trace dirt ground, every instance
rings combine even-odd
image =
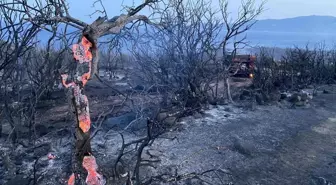
[[[297,108],[289,108],[283,104],[268,106],[257,106],[254,111],[232,105],[212,107],[203,114],[199,114],[182,119],[175,127],[154,142],[152,146],[148,147],[143,154],[144,158],[159,160],[153,167],[145,167],[141,169],[144,176],[152,176],[161,175],[166,173],[175,174],[186,177],[191,173],[200,173],[213,169],[221,169],[222,173],[213,173],[200,176],[203,181],[197,180],[190,180],[182,181],[178,184],[210,184],[265,185],[285,185],[289,184],[326,185],[336,184],[336,94],[331,91],[327,94],[320,92],[313,99],[309,106]],[[41,135],[34,149],[22,143],[17,145],[13,152],[2,138],[0,145],[0,152],[10,154],[9,158],[15,165],[11,166],[2,158],[0,162],[0,184],[13,185],[17,184],[28,185],[35,167],[39,179],[37,184],[45,185],[64,184],[70,173],[70,162],[72,130],[71,125],[71,116],[67,115],[67,109],[66,104],[45,111],[42,116],[54,115],[55,119],[51,123],[49,119],[48,134]],[[116,131],[111,130],[107,135],[107,131],[99,133],[92,141],[92,148],[100,167],[109,166],[115,159],[122,140]],[[93,107],[100,105],[98,98],[92,104],[92,114],[97,115],[98,109]],[[58,157],[51,161],[46,158],[49,151],[53,153]],[[126,141],[133,140],[136,136],[130,133],[125,135]],[[105,100],[105,108],[112,106]],[[106,178],[110,178],[109,173],[105,173]],[[68,119],[58,120],[62,117],[67,117]],[[9,171],[5,168],[12,168],[15,170]],[[171,181],[165,184],[176,184]],[[40,157],[36,163],[36,156]],[[112,182],[108,180],[108,185]]]

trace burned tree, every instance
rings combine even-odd
[[[175,0],[167,2],[166,8],[162,10],[158,9],[154,13],[159,14],[161,21],[167,23],[164,29],[159,31],[148,28],[147,35],[142,33],[137,37],[133,38],[135,47],[131,49],[135,57],[135,62],[139,72],[135,72],[141,79],[151,85],[157,86],[161,93],[165,96],[164,100],[170,100],[170,103],[177,104],[182,107],[190,107],[196,109],[207,103],[211,102],[215,104],[225,98],[232,101],[229,82],[232,59],[238,50],[247,44],[244,35],[254,24],[258,15],[260,15],[263,9],[263,3],[257,5],[254,0],[243,1],[236,18],[230,14],[228,7],[229,1],[220,1],[220,8],[214,8],[210,2],[201,0],[196,2],[192,1]],[[232,51],[228,50],[233,47]]]
[[[335,48],[328,48],[324,43],[320,43],[316,46],[306,45],[303,47],[294,46],[291,48],[282,49],[276,48],[270,48],[262,47],[258,48],[256,52],[258,57],[256,64],[255,76],[253,84],[255,88],[260,89],[266,93],[276,90],[295,90],[305,88],[311,85],[334,83],[335,79]],[[281,53],[278,57],[274,57],[276,53]]]
[[[12,130],[7,137],[12,139],[13,143],[17,142],[19,135],[18,128],[30,121],[24,117],[31,117],[34,108],[32,107],[26,108],[22,102],[25,97],[23,97],[23,88],[27,82],[25,79],[26,71],[24,67],[25,62],[22,58],[28,54],[36,45],[36,41],[34,39],[38,31],[38,27],[34,25],[31,25],[24,21],[24,13],[13,10],[14,6],[8,4],[9,8],[7,8],[0,6],[0,73],[0,104],[4,104],[1,108],[3,111],[4,121],[8,122]],[[36,98],[33,95],[28,98]]]
[[[45,30],[51,31],[51,26],[59,23],[63,23],[79,29],[82,33],[79,39],[79,44],[74,45],[73,49],[75,61],[70,67],[60,71],[62,75],[62,83],[67,89],[67,96],[76,121],[76,129],[75,133],[76,145],[73,160],[73,174],[69,180],[69,184],[75,184],[86,181],[87,184],[103,184],[105,183],[101,175],[96,172],[97,168],[96,161],[92,154],[90,143],[90,121],[88,105],[88,100],[84,93],[84,87],[88,80],[97,75],[97,70],[99,58],[97,43],[98,38],[110,34],[118,34],[125,25],[133,21],[141,20],[149,23],[149,19],[145,16],[136,14],[145,7],[157,2],[156,0],[147,0],[142,4],[136,7],[129,8],[127,14],[116,16],[109,20],[107,16],[100,17],[91,24],[86,23],[71,16],[68,10],[68,6],[64,0],[51,0],[30,2],[18,0],[13,2],[5,2],[0,6],[5,9],[13,9],[17,12],[24,13],[24,20],[28,21],[32,25]],[[82,167],[86,169],[87,173],[83,171]],[[87,174],[86,180],[84,179]]]

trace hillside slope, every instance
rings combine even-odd
[[[291,18],[283,19],[273,19],[259,20],[254,26],[252,30],[255,31],[262,31],[283,32],[287,32],[310,33],[335,33],[336,27],[336,17],[328,16],[304,16],[300,17]]]

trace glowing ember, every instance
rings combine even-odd
[[[82,63],[86,62],[91,63],[92,58],[92,54],[89,50],[92,46],[92,44],[84,37],[83,36],[82,41],[80,44],[74,44],[73,47],[74,58],[80,63]]]
[[[75,176],[73,172],[68,181],[68,185],[74,185],[75,183]]]
[[[75,81],[73,82],[67,83],[68,78],[68,74],[61,74],[62,80],[62,84],[67,88],[71,88],[72,90],[74,101],[74,105],[76,110],[76,114],[78,121],[78,125],[81,130],[85,133],[90,130],[91,123],[89,111],[89,104],[87,96],[84,93],[83,89],[86,84],[90,78],[91,71],[92,57],[93,59],[90,49],[92,47],[92,43],[86,38],[82,37],[81,43],[73,45],[73,52],[75,60],[79,63],[79,67],[83,67],[80,65],[87,65],[88,71],[83,72],[79,69],[74,77]],[[86,185],[105,185],[106,181],[104,179],[102,175],[97,172],[98,167],[95,158],[90,153],[90,156],[84,156],[82,166],[87,170],[88,174],[86,178]],[[74,185],[75,181],[75,176],[73,173],[68,180],[68,185]],[[81,72],[83,74],[77,74]]]
[[[84,133],[89,131],[91,124],[89,112],[89,109],[88,100],[86,96],[80,93],[81,91],[79,84],[78,84],[74,82],[66,83],[67,81],[68,76],[67,74],[63,74],[61,75],[62,79],[62,84],[67,88],[73,88],[73,93],[75,100],[77,112],[78,114],[79,126]],[[90,51],[90,47],[92,47],[92,44],[84,37],[83,37],[81,42],[82,43],[73,45],[73,49],[74,57],[80,64],[87,63],[88,63],[88,68],[89,68],[88,72],[85,73],[80,76],[78,76],[77,80],[81,82],[84,87],[88,81],[90,77],[91,71],[91,66],[92,54]]]
[[[83,167],[87,170],[88,174],[86,181],[87,185],[104,185],[105,183],[104,179],[103,178],[97,171],[98,167],[95,159],[94,156],[85,156],[83,160]]]
[[[86,106],[80,110],[78,110],[78,114],[79,126],[84,133],[89,131],[91,123],[89,111],[89,103],[86,95],[80,94],[76,97],[80,98],[78,100],[79,105],[78,103],[77,107]]]
[[[90,73],[86,73],[82,75],[81,80],[83,84],[83,86],[85,86],[87,82],[90,77]],[[90,71],[91,71],[91,70],[90,69]]]
[[[54,154],[50,153],[49,153],[47,157],[48,157],[49,160],[55,159],[56,157]]]
[[[90,128],[90,117],[88,112],[83,113],[85,114],[80,114],[79,117],[79,126],[83,132],[88,132]]]

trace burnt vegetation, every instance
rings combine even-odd
[[[125,7],[124,14],[109,18],[101,0],[94,2],[93,16],[99,17],[91,25],[73,17],[65,0],[28,1],[22,0],[8,1],[0,0],[0,137],[3,146],[0,150],[0,184],[45,184],[49,183],[64,184],[73,171],[83,175],[74,184],[84,184],[86,174],[80,165],[73,165],[83,160],[83,150],[96,156],[100,171],[108,184],[146,184],[188,182],[201,182],[209,184],[229,184],[220,177],[231,175],[227,169],[210,169],[206,171],[187,174],[180,174],[173,170],[153,176],[145,171],[156,166],[160,161],[155,154],[148,154],[146,148],[152,145],[157,138],[164,138],[164,133],[171,129],[180,118],[196,113],[200,113],[210,105],[239,104],[242,99],[261,104],[279,101],[281,91],[296,91],[311,86],[334,83],[336,79],[336,49],[326,47],[322,44],[313,48],[288,48],[280,60],[274,57],[275,49],[259,47],[253,54],[257,56],[253,79],[242,79],[245,83],[241,88],[234,85],[237,80],[231,70],[233,58],[242,50],[249,47],[246,33],[254,24],[259,15],[263,12],[264,3],[258,4],[253,0],[243,1],[238,16],[232,16],[228,9],[229,1],[219,0],[219,8],[214,8],[212,4],[205,0],[191,1],[174,0],[168,1],[146,0],[137,7]],[[82,139],[73,118],[76,113],[68,102],[61,81],[61,74],[68,72],[75,76],[73,56],[71,48],[83,36],[87,37],[93,45],[92,49],[93,59],[91,78],[84,91],[87,95],[90,103],[91,123],[91,132]],[[63,167],[56,175],[47,171],[48,160],[60,160],[56,164]],[[106,157],[104,153],[111,147],[115,148],[114,158]],[[119,145],[109,146],[111,136],[121,139]],[[150,9],[151,15],[145,16],[138,14],[145,7]],[[42,42],[38,36],[42,33],[48,33],[48,39]],[[57,159],[44,159],[49,153],[56,155]],[[124,121],[112,120],[127,114]],[[34,163],[33,168],[29,168],[23,165],[30,162]],[[100,140],[99,145],[95,141],[91,149],[90,141]],[[81,145],[74,145],[72,141],[85,143]],[[61,152],[62,148],[68,150],[66,155]],[[144,159],[144,153],[151,158]]]

